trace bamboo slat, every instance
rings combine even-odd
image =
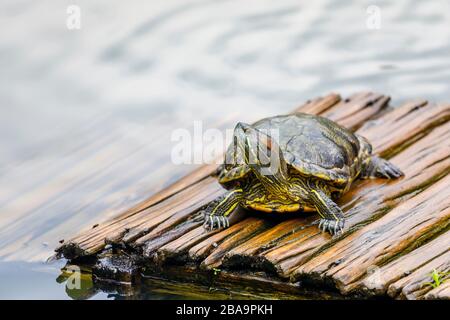
[[[395,297],[399,299],[411,299],[409,300],[423,299],[425,295],[434,288],[429,284],[434,282],[431,276],[432,271],[435,270],[446,273],[450,272],[450,252],[447,251],[446,253],[432,260],[409,275],[390,285],[388,289],[388,293],[391,297]]]
[[[393,283],[409,275],[419,268],[436,258],[444,254],[450,250],[450,231],[447,232],[426,244],[395,260],[381,267],[377,272],[372,274],[359,283],[357,287],[373,295],[381,295],[386,293],[389,286]]]
[[[436,235],[449,226],[450,220],[450,197],[448,191],[450,180],[449,175],[409,200],[400,204],[378,220],[364,227],[338,242],[331,247],[298,268],[295,272],[296,276],[306,275],[313,278],[331,281],[345,294],[354,288],[354,283],[366,275],[370,267],[380,265],[392,259],[397,255],[411,250]]]
[[[445,281],[442,285],[438,287],[433,289],[427,293],[425,294],[424,299],[431,300],[435,300],[439,299],[446,300],[450,300],[450,281]]]
[[[243,218],[228,229],[207,231],[202,226],[201,208],[224,192],[212,174],[217,170],[215,165],[202,166],[191,174],[113,219],[81,233],[59,247],[56,252],[72,260],[102,252],[107,244],[118,245],[147,266],[178,266],[182,263],[190,265],[188,273],[199,272],[198,280],[212,270],[222,270],[223,275],[239,279],[257,272],[261,273],[256,283],[275,277],[275,283],[289,283],[289,289],[300,280],[317,285],[333,285],[343,294],[386,295],[400,299],[444,299],[450,296],[448,281],[435,288],[425,283],[431,282],[430,273],[435,269],[446,273],[450,266],[450,175],[450,105],[430,103],[425,100],[415,100],[393,109],[387,109],[389,97],[371,92],[360,92],[342,100],[336,93],[310,100],[294,110],[325,116],[363,135],[372,143],[374,152],[390,160],[404,171],[405,178],[389,181],[376,179],[356,182],[353,189],[338,201],[346,216],[346,224],[343,235],[333,237],[317,230],[317,214],[273,216],[241,212]]]

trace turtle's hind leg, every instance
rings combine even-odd
[[[225,228],[229,227],[238,217],[236,213],[239,210],[236,210],[240,203],[243,197],[243,190],[239,188],[230,191],[209,204],[203,212],[204,214],[204,222],[203,226],[209,230]]]
[[[390,162],[384,159],[374,155],[372,155],[366,160],[360,175],[361,179],[374,178],[395,179],[405,175],[400,169]]]

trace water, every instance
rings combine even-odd
[[[202,120],[205,128],[229,128],[238,119],[244,121],[286,112],[307,99],[333,91],[346,95],[363,89],[390,94],[395,105],[411,98],[424,97],[436,101],[448,101],[450,77],[450,4],[447,0],[437,1],[290,1],[136,1],[132,6],[122,1],[76,1],[81,10],[81,30],[68,30],[66,26],[67,6],[74,1],[3,0],[0,6],[0,189],[0,298],[68,298],[62,286],[56,283],[60,265],[43,265],[61,239],[69,237],[82,228],[104,220],[142,200],[192,169],[194,165],[178,166],[170,162],[171,132],[177,128],[192,129],[194,120]],[[376,5],[381,11],[380,29],[370,29],[366,26],[368,5]],[[94,297],[107,298],[99,292]]]

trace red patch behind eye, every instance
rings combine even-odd
[[[267,135],[260,133],[258,139],[259,137],[259,140],[264,147],[266,147],[266,149],[270,151],[272,148],[272,140]]]
[[[271,150],[272,148],[272,142],[270,138],[266,137],[266,143],[268,150]]]

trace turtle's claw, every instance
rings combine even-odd
[[[320,219],[319,224],[318,226],[319,230],[324,231],[322,228],[323,222],[324,224],[324,219]]]
[[[221,229],[229,227],[229,221],[227,217],[218,215],[212,215],[208,213],[204,213],[204,222],[203,227],[208,230],[211,231],[215,229]]]
[[[345,221],[341,220],[321,219],[319,223],[319,229],[323,232],[328,232],[332,235],[335,235],[343,233],[344,222]]]

